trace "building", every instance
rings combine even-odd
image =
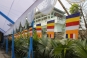
[[[54,20],[55,20],[55,28],[54,26],[55,37],[59,37],[57,36],[61,37],[60,36],[62,37],[64,33],[65,27],[65,15],[64,14],[66,13],[56,8],[54,8],[52,12],[47,15],[43,15],[41,12],[37,12],[35,15],[34,20],[35,22],[34,27],[36,27],[36,23],[37,24],[41,23],[42,29],[43,30],[46,32],[47,28],[46,30],[47,21]]]

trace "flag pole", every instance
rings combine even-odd
[[[8,53],[8,38],[6,38],[6,53]]]
[[[33,36],[34,28],[34,21],[32,21],[31,26],[32,26],[32,36],[30,37],[30,43],[28,55],[28,58],[32,58],[30,57],[34,58],[33,51],[33,37],[31,37]]]
[[[13,29],[12,38],[12,57],[10,58],[15,58],[14,46],[14,31]]]

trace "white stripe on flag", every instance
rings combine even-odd
[[[79,29],[79,25],[75,25],[77,26],[72,26],[66,27],[66,30],[70,30]]]
[[[40,30],[36,32],[42,32]]]
[[[32,33],[32,31],[28,31],[31,33]]]
[[[75,39],[75,34],[73,34],[73,39]]]
[[[26,32],[25,34],[27,34]]]
[[[54,29],[47,29],[47,31],[54,31]]]

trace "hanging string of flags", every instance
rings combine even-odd
[[[78,35],[79,27],[80,21],[79,23],[80,19],[80,13],[76,13],[68,16],[66,16],[66,38],[78,39]]]
[[[47,28],[46,27],[47,30],[47,37],[52,38],[54,38],[54,30],[55,24],[55,20],[49,20],[51,21],[47,21],[47,26],[46,24]],[[33,34],[32,30],[33,30],[31,26],[30,25],[29,30],[25,29],[26,30],[22,30],[22,32],[18,32],[15,34],[14,35],[15,38],[20,38],[21,34],[22,36],[23,37],[27,37],[28,33],[31,38]],[[37,26],[35,27],[38,38],[42,38],[42,28],[41,23],[35,25]],[[9,38],[10,38],[10,37],[9,36]]]

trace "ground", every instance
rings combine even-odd
[[[1,49],[0,50],[0,58],[11,58],[11,57],[7,55],[9,54],[6,54],[5,50]]]

